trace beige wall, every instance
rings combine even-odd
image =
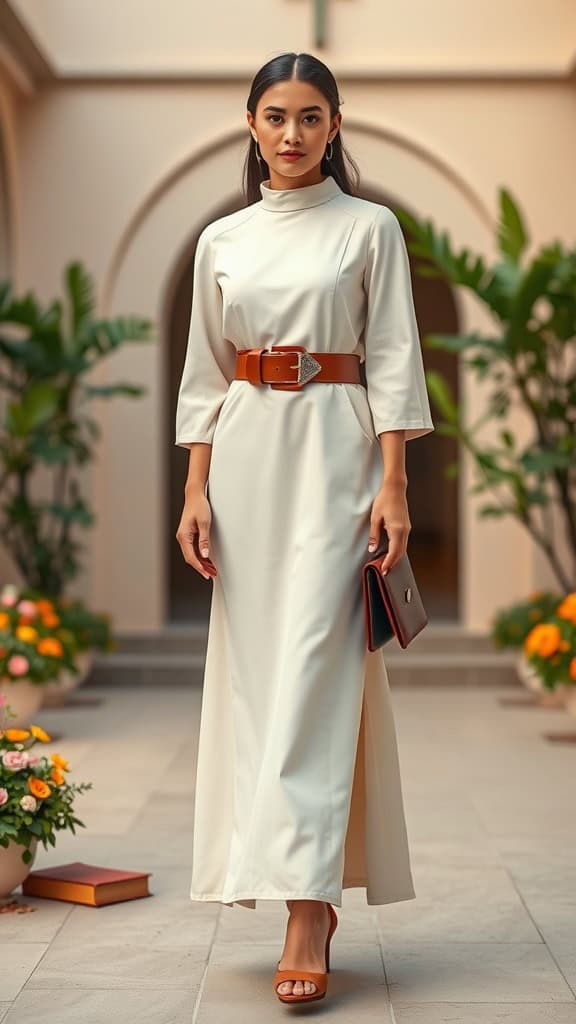
[[[245,104],[249,79],[280,37],[287,47],[307,48],[309,3],[262,4],[262,17],[238,22],[235,54],[251,71],[241,82],[54,80],[23,104],[16,125],[1,107],[15,136],[16,186],[12,198],[14,264],[20,287],[33,287],[46,299],[59,292],[63,267],[71,258],[81,258],[97,276],[103,315],[132,312],[153,318],[158,328],[157,342],[128,346],[100,368],[98,381],[130,380],[148,387],[145,399],[118,399],[98,406],[103,431],[99,460],[86,483],[99,517],[91,534],[91,568],[78,588],[97,606],[112,611],[118,630],[150,631],[162,626],[165,614],[165,465],[171,438],[163,435],[166,301],[181,255],[202,225],[215,216],[222,202],[238,193],[246,137]],[[444,57],[455,67],[489,58],[497,65],[507,59],[509,69],[555,62],[558,78],[427,80],[367,80],[339,75],[345,142],[360,165],[364,180],[447,229],[455,240],[492,256],[498,186],[510,186],[527,215],[534,244],[555,237],[570,239],[576,219],[573,173],[576,162],[576,87],[559,69],[568,62],[565,31],[572,6],[558,2],[547,7],[547,18],[531,27],[537,3],[510,4],[495,14],[499,37],[488,51],[481,28],[460,30],[461,4],[421,5],[422,19],[444,24]],[[102,17],[101,5],[20,0],[13,5],[34,20],[37,37],[64,68],[133,69],[136,63],[198,64],[193,48],[200,38],[198,12],[207,31],[203,53],[215,77],[228,66],[226,19],[222,36],[211,29],[204,5],[171,3],[175,18],[152,18],[158,7],[149,0],[138,5],[142,15],[136,36],[117,23],[106,47],[93,19]],[[463,626],[483,631],[494,608],[542,584],[542,564],[525,534],[511,522],[478,521],[465,476],[461,484],[461,545]],[[352,9],[364,9],[387,39],[391,57],[410,63],[439,56],[420,21],[385,17],[383,6],[348,2],[331,4],[337,35],[349,21],[350,41],[345,60],[373,60],[358,34],[373,39],[373,32],[350,21]],[[486,325],[482,313],[465,294],[458,297],[464,330]],[[462,380],[471,416],[481,403],[477,388],[467,376]],[[108,33],[134,4],[106,8]],[[525,14],[525,33],[512,34],[514,9]],[[277,17],[293,19],[291,33],[283,33]],[[338,72],[338,63],[331,51],[323,57]],[[82,26],[76,17],[81,6],[85,16]]]
[[[246,3],[142,0],[99,0],[12,0],[12,7],[21,14],[41,45],[53,55],[60,73],[187,73],[202,70],[225,77],[231,69],[242,68],[248,74],[280,50],[308,50],[311,38],[313,0],[250,0]],[[449,69],[466,74],[487,69],[504,73],[565,70],[574,58],[576,12],[572,0],[548,0],[544,8],[540,0],[488,0],[476,5],[455,0],[412,0],[403,4],[380,0],[326,0],[329,49],[324,59],[337,69],[376,69],[379,75],[399,69],[417,77],[425,71],[442,73]]]

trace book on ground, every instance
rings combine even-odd
[[[136,899],[152,895],[149,890],[148,879],[152,873],[121,870],[78,862],[72,862],[32,871],[22,883],[22,894],[60,900],[94,906],[100,906],[122,901]]]

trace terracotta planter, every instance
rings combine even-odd
[[[26,677],[22,677],[17,680],[13,680],[3,676],[0,680],[0,691],[6,694],[8,703],[12,712],[16,714],[18,718],[10,718],[8,724],[9,728],[27,728],[41,705],[43,697],[43,691],[45,684],[33,682]]]
[[[540,677],[523,652],[518,655],[516,662],[516,669],[521,682],[536,694],[541,705],[551,707],[564,707],[564,699],[560,687],[550,690],[544,686]]]
[[[76,674],[65,669],[60,674],[58,680],[52,681],[43,686],[42,706],[56,706],[65,704],[70,692],[82,684],[90,672],[94,659],[94,649],[89,649],[81,652],[77,655],[77,662],[80,672]]]
[[[7,847],[0,846],[0,898],[7,898],[18,885],[22,883],[28,875],[34,863],[38,842],[37,838],[33,836],[29,847],[32,858],[28,864],[24,863],[22,857],[25,847],[10,840]]]

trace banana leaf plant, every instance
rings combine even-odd
[[[483,381],[486,398],[480,415],[472,422],[455,399],[445,378],[435,371],[426,373],[431,399],[443,418],[437,425],[438,432],[455,437],[472,458],[476,475],[470,493],[486,493],[487,500],[479,509],[480,517],[514,517],[528,532],[543,553],[564,593],[576,589],[576,249],[554,240],[528,255],[529,237],[521,211],[508,190],[500,188],[496,242],[499,257],[490,264],[482,256],[452,243],[446,231],[439,231],[430,220],[420,220],[403,209],[394,210],[407,233],[409,251],[424,262],[415,264],[415,273],[428,277],[442,277],[456,287],[468,289],[490,313],[493,327],[489,333],[474,331],[467,334],[431,334],[424,337],[423,345],[457,353],[478,381]],[[519,408],[528,416],[529,440],[521,441],[512,429]],[[458,461],[447,466],[446,473],[453,478],[459,471]],[[482,435],[486,423],[492,426],[489,438]]]
[[[150,341],[151,322],[134,316],[103,319],[96,318],[93,280],[80,262],[71,262],[64,270],[64,300],[57,299],[44,306],[31,291],[19,298],[13,296],[10,280],[0,280],[0,529],[3,542],[27,585],[56,598],[63,595],[67,583],[80,573],[82,545],[77,538],[77,530],[91,527],[95,517],[81,489],[81,467],[94,458],[99,428],[90,411],[92,401],[120,396],[139,397],[146,390],[125,381],[98,387],[87,379],[96,365],[127,342]]]

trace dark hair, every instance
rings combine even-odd
[[[331,119],[340,111],[340,101],[336,81],[328,67],[316,57],[308,53],[285,52],[275,57],[262,66],[253,79],[247,102],[247,109],[255,117],[258,102],[263,93],[274,83],[295,79],[313,84],[329,103]],[[332,175],[343,191],[354,195],[358,190],[359,168],[343,145],[340,129],[332,140],[332,157],[329,161],[324,154],[321,163],[321,173]],[[244,161],[242,190],[248,206],[261,199],[260,183],[269,177],[268,165],[262,156],[262,165],[258,159],[255,139],[249,132],[249,147]],[[353,177],[349,172],[346,163],[353,169]]]

